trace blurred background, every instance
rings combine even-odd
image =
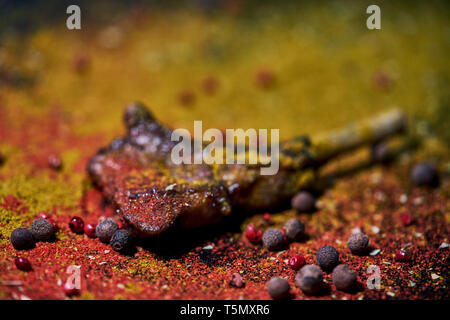
[[[366,25],[366,9],[373,1],[256,1],[232,0],[143,1],[0,1],[0,80],[3,117],[12,125],[28,114],[36,117],[54,109],[63,114],[71,131],[81,135],[99,135],[106,140],[121,133],[121,113],[125,105],[137,99],[150,106],[157,117],[171,126],[192,128],[192,120],[203,120],[205,128],[280,128],[281,138],[331,129],[393,107],[401,107],[409,113],[418,132],[436,139],[447,146],[450,140],[449,92],[450,60],[450,13],[448,1],[378,1],[381,11],[381,30],[367,30]],[[67,30],[66,25],[66,8],[71,4],[78,4],[82,10],[81,30]]]

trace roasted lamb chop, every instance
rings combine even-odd
[[[273,209],[284,203],[300,190],[309,186],[314,182],[318,168],[332,158],[365,144],[369,145],[387,138],[404,130],[406,126],[406,117],[401,111],[394,110],[371,120],[352,125],[336,132],[319,136],[313,139],[303,136],[280,143],[279,152],[279,171],[273,175],[260,175],[260,165],[236,164],[174,164],[171,158],[171,151],[176,143],[171,140],[172,130],[159,123],[147,108],[137,102],[127,108],[124,114],[124,121],[127,131],[125,136],[114,140],[90,159],[87,169],[90,176],[108,200],[116,207],[118,215],[128,229],[135,237],[146,238],[162,234],[167,230],[179,228],[183,230],[198,228],[219,223],[223,217],[235,212],[244,212]]]

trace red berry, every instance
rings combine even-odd
[[[56,222],[51,218],[47,218],[46,220],[52,224],[53,228],[55,231],[58,230],[58,226]]]
[[[272,217],[270,213],[265,213],[263,216],[263,218],[265,222],[270,224],[272,221]]]
[[[118,229],[123,229],[123,223],[119,220],[116,221],[118,225]]]
[[[84,223],[83,219],[77,216],[74,216],[69,223],[69,226],[72,232],[77,233],[83,233],[84,227]]]
[[[86,72],[89,68],[90,64],[90,57],[85,54],[80,52],[76,54],[75,54],[73,58],[73,68],[77,73],[82,74]]]
[[[44,212],[40,212],[37,216],[37,218],[47,219],[49,218],[47,214]]]
[[[58,156],[54,154],[50,154],[48,157],[48,164],[50,168],[56,170],[60,170],[62,167],[62,161]]]
[[[181,91],[178,96],[178,100],[181,105],[186,106],[192,105],[195,101],[195,95],[192,91],[188,90],[183,90],[185,91]]]
[[[384,71],[380,70],[376,72],[375,72],[372,79],[375,86],[379,89],[386,90],[392,87],[393,83],[393,80],[391,76],[387,73]]]
[[[15,264],[18,269],[24,271],[28,271],[32,270],[32,266],[30,261],[28,259],[20,257],[16,258],[15,259]]]
[[[412,224],[412,219],[411,215],[407,212],[403,212],[403,214],[402,212],[400,216],[401,222],[402,222],[404,226],[408,226]]]
[[[5,209],[14,210],[16,210],[22,203],[22,202],[12,195],[8,195],[3,198],[4,203],[2,205]]]
[[[401,249],[397,251],[395,255],[397,261],[403,262],[407,262],[410,261],[412,256],[411,255],[410,251],[405,250]]]
[[[76,288],[70,281],[66,281],[63,288],[65,293],[68,297],[76,296],[80,294],[80,289]]]
[[[229,284],[230,286],[238,288],[241,288],[245,286],[245,282],[242,277],[239,273],[233,273],[231,277],[230,276]]]
[[[256,229],[256,228],[253,223],[249,223],[246,228],[246,231],[255,231]]]
[[[295,255],[289,259],[288,264],[293,270],[298,270],[306,264],[306,262],[305,258],[301,255]]]
[[[218,86],[218,82],[216,78],[213,76],[208,76],[202,81],[202,85],[203,89],[207,94],[211,95],[215,93]]]
[[[84,227],[84,232],[87,236],[91,238],[95,238],[96,236],[96,225],[94,224],[86,224]]]
[[[261,242],[262,238],[262,231],[257,229],[252,223],[251,223],[247,225],[246,231],[245,233],[247,238],[250,242],[255,244]]]

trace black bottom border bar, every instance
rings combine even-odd
[[[230,301],[216,300],[201,301],[175,300],[167,301],[149,300],[104,301],[100,300],[92,301],[72,301],[68,300],[60,301],[53,301],[43,300],[41,301],[0,301],[0,307],[4,315],[8,308],[14,314],[20,315],[29,313],[33,318],[39,313],[46,318],[54,316],[62,319],[66,316],[84,317],[106,319],[110,316],[116,319],[122,318],[129,320],[133,317],[153,319],[280,319],[284,316],[299,318],[323,318],[341,316],[346,317],[351,315],[361,317],[367,316],[386,317],[392,317],[392,311],[397,312],[404,318],[409,315],[413,315],[425,310],[431,314],[446,314],[450,305],[449,300],[432,301],[420,300],[405,300],[389,301],[385,300],[369,301],[321,301],[317,300],[305,301]]]

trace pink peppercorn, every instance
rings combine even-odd
[[[271,224],[272,222],[272,217],[270,213],[266,213],[263,215],[263,219],[267,224]]]
[[[208,76],[202,81],[202,85],[203,91],[209,95],[211,95],[215,93],[218,87],[218,83],[217,79],[213,76]]]
[[[40,212],[37,216],[37,218],[47,219],[50,217],[44,212]]]
[[[239,273],[233,273],[230,278],[229,283],[230,286],[238,288],[241,288],[245,286],[245,282],[242,277]]]
[[[189,90],[182,90],[178,95],[178,100],[181,105],[186,106],[192,105],[195,101],[195,95],[193,91]]]
[[[84,232],[87,236],[91,238],[95,238],[96,236],[96,224],[86,224],[84,227]]]
[[[408,226],[412,224],[412,219],[411,215],[407,212],[403,212],[402,214],[401,212],[400,219],[401,221],[404,226]]]
[[[72,232],[77,233],[83,233],[84,229],[84,223],[83,219],[77,216],[74,217],[73,216],[69,223],[69,226]]]
[[[412,256],[410,252],[410,251],[405,250],[401,249],[397,251],[395,255],[397,261],[403,262],[407,262],[411,260]]]
[[[306,262],[305,258],[301,255],[295,255],[288,260],[288,265],[294,270],[298,270],[306,264]]]
[[[271,70],[261,69],[255,75],[255,81],[258,86],[262,88],[268,88],[273,85],[273,84],[275,81],[275,76],[273,72]]]
[[[373,76],[372,80],[375,87],[382,90],[387,90],[391,88],[393,84],[393,80],[391,76],[386,72],[381,70],[377,70],[373,75]]]
[[[32,270],[32,266],[31,263],[28,259],[21,257],[17,257],[19,258],[15,258],[15,264],[18,269],[24,271],[28,271]]]
[[[60,170],[62,167],[62,162],[61,158],[54,154],[50,154],[48,157],[48,164],[51,169],[56,170]]]
[[[248,240],[252,243],[256,244],[262,241],[262,231],[258,229],[251,223],[247,225],[247,226],[245,234]]]
[[[58,226],[56,222],[51,218],[46,218],[46,219],[53,227],[54,231],[58,230]]]
[[[76,288],[70,281],[66,281],[63,287],[65,294],[69,297],[76,296],[80,294],[80,289]]]

